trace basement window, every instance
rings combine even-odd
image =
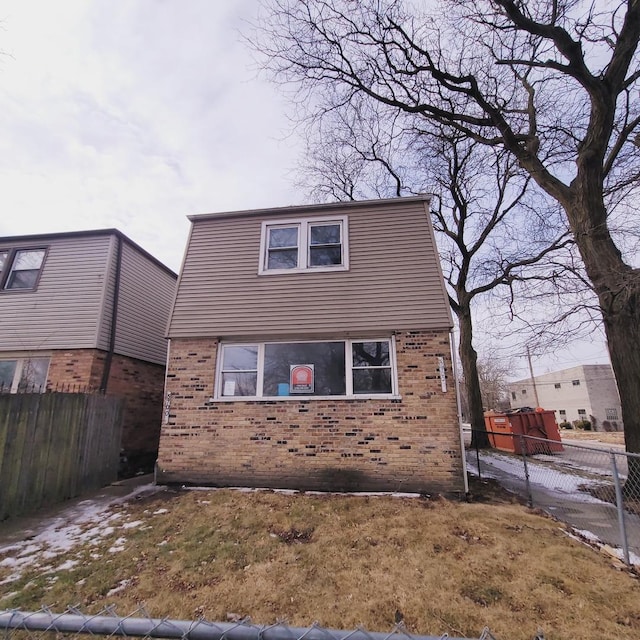
[[[316,398],[379,396],[393,396],[397,394],[397,379],[393,339],[377,339],[281,342],[272,342],[248,344],[223,344],[218,368],[219,372],[216,382],[216,398],[256,399],[261,398],[281,399],[292,398]]]

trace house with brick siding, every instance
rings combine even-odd
[[[157,482],[321,490],[370,490],[455,493],[466,491],[451,345],[452,321],[430,220],[428,197],[416,197],[209,214],[191,216],[191,229],[168,328],[169,348],[164,411],[156,473]]]
[[[162,407],[167,345],[165,331],[174,295],[177,275],[115,228],[102,230],[7,237],[0,237],[0,392],[98,391],[125,397],[122,443],[123,452],[132,464],[153,465],[157,453]]]

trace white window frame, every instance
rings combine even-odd
[[[386,398],[391,399],[400,399],[398,383],[395,336],[388,337],[356,338],[349,339],[339,338],[328,338],[320,340],[299,340],[295,339],[283,340],[220,343],[217,354],[216,369],[213,400],[226,402],[251,401],[262,401],[333,400],[374,399]],[[327,342],[341,342],[345,344],[345,395],[327,395],[329,396],[295,394],[284,396],[262,396],[264,385],[264,368],[265,348],[266,344],[276,344],[325,343]],[[353,357],[352,344],[362,342],[388,342],[391,377],[391,393],[353,393]],[[223,396],[223,381],[222,370],[224,347],[239,347],[256,346],[258,350],[256,396]]]
[[[346,271],[349,269],[348,224],[348,216],[326,216],[319,217],[289,220],[277,220],[263,221],[261,229],[259,275],[272,275],[298,273],[308,273]],[[342,263],[338,265],[330,265],[310,266],[310,229],[314,226],[332,224],[339,224],[341,236]],[[296,268],[280,269],[271,269],[267,268],[269,254],[268,247],[269,229],[274,228],[290,228],[295,226],[298,230],[298,264]]]

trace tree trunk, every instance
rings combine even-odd
[[[606,221],[606,210],[601,194],[594,193],[591,185],[585,184],[586,179],[575,192],[581,194],[567,210],[577,245],[598,298],[604,322],[610,357],[620,396],[627,452],[640,453],[640,270],[628,266],[611,238]],[[640,498],[640,460],[629,459],[629,473],[625,488],[625,494]]]
[[[458,299],[459,309],[455,311],[459,321],[460,335],[459,354],[462,365],[466,388],[468,409],[472,432],[471,447],[486,448],[491,447],[485,425],[483,407],[477,365],[477,354],[472,345],[472,321],[470,308],[469,304],[461,303]]]
[[[640,314],[636,306],[635,310],[619,311],[615,314],[603,314],[612,365],[618,385],[621,402],[626,451],[632,453],[640,453]],[[628,476],[624,488],[625,495],[640,498],[640,459],[629,457],[628,462]],[[638,298],[637,291],[633,298]]]

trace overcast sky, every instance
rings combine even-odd
[[[257,79],[249,53],[237,35],[244,19],[252,19],[257,8],[256,0],[190,0],[186,1],[136,0],[117,2],[110,0],[0,0],[0,141],[0,188],[1,198],[0,235],[8,235],[116,227],[173,269],[178,271],[188,232],[187,214],[303,203],[303,195],[294,192],[287,174],[295,162],[296,146],[287,136],[283,99],[269,83]]]
[[[290,175],[301,149],[296,138],[289,136],[285,99],[265,80],[258,78],[249,52],[240,40],[238,31],[257,16],[258,0],[121,0],[0,0],[0,236],[116,227],[175,271],[179,270],[189,227],[188,214],[303,204],[307,197],[293,188]],[[585,362],[607,362],[600,336],[591,344],[583,343],[536,361],[535,373]]]

